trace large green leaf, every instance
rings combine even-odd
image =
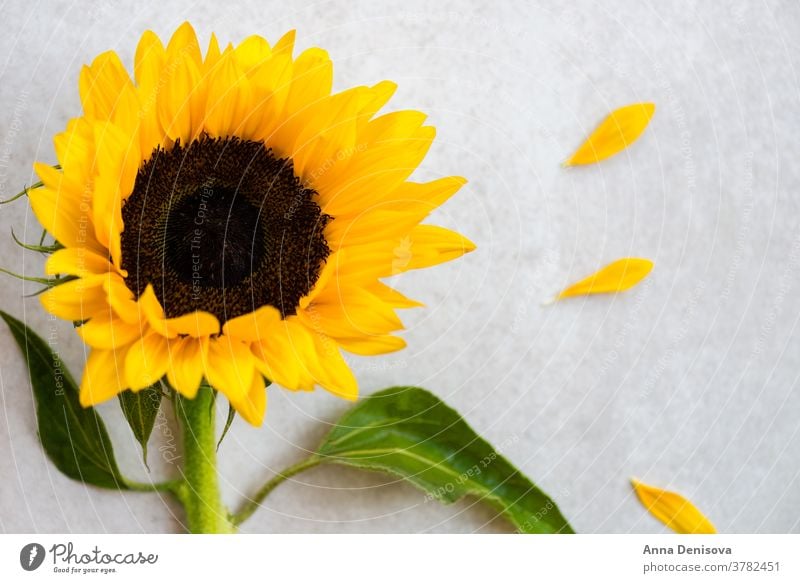
[[[143,461],[147,466],[147,445],[155,423],[161,403],[162,393],[160,382],[137,392],[129,390],[124,391],[118,395],[120,404],[124,415],[135,437],[142,448]]]
[[[121,489],[127,488],[115,461],[110,440],[102,420],[92,408],[84,409],[79,403],[77,386],[59,356],[38,336],[21,322],[1,311],[0,315],[7,324],[26,358],[36,405],[39,438],[46,453],[60,471],[71,478],[104,488]]]
[[[466,496],[473,496],[491,505],[504,514],[521,533],[573,533],[572,529],[560,512],[556,504],[487,442],[475,433],[458,414],[430,392],[417,387],[394,387],[377,393],[359,403],[342,417],[325,439],[317,453],[324,463],[334,463],[399,475],[427,492],[430,497],[449,503]]]

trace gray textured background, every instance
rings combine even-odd
[[[800,532],[800,393],[798,387],[800,291],[799,49],[800,7],[796,2],[459,2],[187,2],[29,2],[3,2],[0,35],[0,195],[4,199],[32,181],[32,160],[54,161],[51,138],[78,111],[78,68],[104,49],[115,48],[129,67],[139,35],[149,27],[165,37],[184,19],[192,19],[204,44],[213,30],[224,43],[257,33],[274,40],[289,28],[298,28],[298,48],[321,45],[333,55],[337,89],[391,78],[401,85],[391,107],[427,110],[439,136],[418,177],[463,174],[471,183],[435,216],[438,223],[456,227],[479,245],[477,253],[438,269],[406,275],[396,284],[429,307],[406,313],[408,349],[392,356],[352,360],[364,394],[398,382],[427,386],[450,404],[554,497],[579,532],[661,532],[663,527],[647,515],[630,493],[629,476],[679,490],[693,499],[723,532]],[[22,359],[6,329],[0,331],[0,530],[8,532],[175,532],[180,509],[154,495],[98,491],[66,479],[44,458],[36,439],[32,400]],[[410,486],[346,469],[320,467],[280,487],[244,530],[256,532],[504,532],[510,527],[470,501],[443,508]],[[258,430],[238,421],[221,449],[225,499],[233,504],[274,472],[300,458],[348,405],[325,393],[295,394],[271,387],[266,425]],[[595,167],[563,169],[560,164],[610,109],[645,99],[657,103],[657,112],[644,137],[624,154]],[[657,266],[645,284],[626,294],[541,305],[556,290],[618,257],[649,256]],[[22,299],[36,287],[1,278],[0,305],[44,335],[58,332],[58,347],[78,375],[86,353],[68,323],[50,321],[35,299]],[[38,225],[23,201],[0,209],[0,264],[38,276],[42,259],[13,245],[9,228],[29,241],[38,237]],[[147,475],[114,401],[102,407],[126,473],[145,479]],[[174,471],[157,450],[170,436],[159,428],[150,454],[155,477]]]

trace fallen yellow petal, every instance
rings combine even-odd
[[[637,258],[622,258],[610,264],[588,277],[568,287],[559,293],[556,299],[584,295],[621,292],[629,289],[637,284],[649,274],[653,267],[653,262],[647,259]]]
[[[605,119],[564,165],[566,166],[592,164],[606,159],[620,152],[637,140],[649,123],[655,111],[655,103],[638,103],[619,108],[608,115]]]
[[[715,534],[716,530],[712,523],[696,508],[693,503],[679,494],[642,483],[635,479],[630,480],[640,501],[652,515],[678,534]]]

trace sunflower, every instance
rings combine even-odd
[[[356,399],[358,385],[340,351],[372,356],[401,349],[405,341],[392,334],[403,328],[395,310],[421,305],[381,281],[391,275],[452,260],[475,248],[465,237],[440,227],[420,224],[430,212],[456,192],[466,180],[451,176],[424,183],[407,180],[426,154],[436,134],[423,113],[409,110],[377,115],[397,87],[388,81],[332,93],[332,64],[326,52],[314,47],[293,58],[294,32],[287,33],[273,46],[257,35],[221,50],[213,34],[204,57],[192,26],[184,22],[165,46],[153,32],[145,32],[136,49],[133,81],[114,52],[103,53],[80,72],[79,89],[83,112],[53,139],[58,165],[34,164],[43,186],[28,192],[35,215],[61,247],[49,256],[44,269],[62,282],[40,296],[47,312],[76,323],[77,334],[91,348],[79,387],[82,406],[96,405],[126,390],[138,391],[164,379],[178,392],[191,400],[203,382],[220,391],[248,422],[259,426],[265,413],[267,384],[271,381],[291,390],[311,390],[318,385],[342,398]]]

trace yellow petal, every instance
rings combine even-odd
[[[327,224],[325,228],[326,239],[331,249],[335,250],[344,246],[368,244],[375,240],[375,233],[379,232],[383,238],[402,238],[433,211],[455,193],[467,182],[461,177],[448,177],[426,183],[404,182],[397,188],[386,193],[375,193],[368,206],[348,215],[336,214],[336,220]],[[327,207],[322,210],[328,212]]]
[[[306,324],[298,316],[291,316],[283,321],[285,327],[283,333],[285,342],[283,348],[288,349],[288,353],[280,354],[275,350],[275,345],[269,348],[263,340],[260,344],[264,354],[274,362],[276,360],[297,361],[297,383],[293,386],[275,378],[278,382],[290,389],[313,390],[316,383],[335,395],[348,400],[356,400],[358,392],[357,382],[349,367],[342,357],[336,341],[322,333],[320,328]],[[275,335],[281,337],[280,332]]]
[[[168,337],[173,337],[177,335],[187,335],[194,338],[200,338],[219,333],[220,328],[219,323],[216,317],[209,313],[200,311],[197,311],[177,317],[163,320],[165,326],[163,334]]]
[[[244,343],[225,336],[221,336],[210,340],[205,375],[211,385],[218,390],[226,395],[232,402],[242,398],[248,393],[252,385],[253,374],[255,374],[255,365],[254,358],[248,346]]]
[[[409,298],[395,289],[380,282],[375,282],[370,286],[368,286],[368,290],[383,301],[390,304],[394,307],[404,309],[420,307],[424,307],[424,304],[413,299]]]
[[[135,131],[139,118],[138,114],[139,105],[133,84],[126,70],[116,53],[112,51],[108,51],[96,57],[91,66],[84,66],[81,72],[79,80],[79,90],[84,111],[87,117],[102,121],[111,121],[131,131]]]
[[[48,187],[42,187],[29,190],[28,197],[35,215],[43,227],[58,241],[66,247],[86,247],[98,253],[106,253],[106,247],[95,240],[90,207],[72,199],[67,192],[55,190]]]
[[[220,49],[218,40],[215,34],[212,31],[209,44],[203,63],[203,68],[204,76],[206,75],[215,68],[222,54]]]
[[[168,343],[166,337],[154,332],[141,338],[131,346],[126,356],[124,365],[125,379],[129,388],[135,391],[145,388],[155,383],[166,374],[169,362]]]
[[[252,342],[259,341],[276,333],[280,333],[280,329],[282,317],[279,311],[271,305],[265,305],[252,312],[237,317],[227,321],[223,326],[222,331],[225,336],[231,336],[243,341]]]
[[[91,180],[87,182],[81,180],[81,174],[73,171],[68,173],[49,164],[45,164],[38,162],[34,162],[34,169],[39,176],[45,188],[57,192],[64,202],[68,202],[72,205],[77,206],[89,202],[86,198],[87,191],[91,184]],[[82,160],[80,164],[85,163]]]
[[[294,30],[290,30],[281,37],[272,49],[274,54],[281,55],[292,56],[295,41],[296,31]]]
[[[127,323],[112,313],[105,312],[94,316],[87,322],[76,328],[77,335],[87,344],[93,348],[108,350],[117,347],[129,344],[141,336],[142,330],[139,325]]]
[[[351,289],[341,289],[341,299],[335,289],[328,293],[322,294],[306,308],[298,308],[296,318],[310,329],[322,334],[334,337],[358,337],[364,335],[382,335],[403,329],[403,324],[392,307],[363,289],[353,288]]]
[[[180,54],[187,57],[198,67],[202,65],[202,57],[201,52],[195,31],[191,24],[185,20],[173,34],[167,46],[167,52],[170,56]]]
[[[251,349],[255,359],[255,365],[260,373],[272,381],[290,390],[297,390],[300,384],[301,368],[297,357],[292,351],[289,335],[285,325],[280,328],[268,339],[252,344]]]
[[[271,58],[247,72],[251,93],[251,104],[246,116],[242,121],[241,136],[247,139],[256,140],[264,140],[270,137],[276,127],[285,123],[282,114],[291,83],[293,64],[290,57],[282,54],[274,54]]]
[[[93,349],[87,359],[82,378],[79,395],[80,403],[83,407],[87,407],[99,404],[113,397],[117,394],[127,389],[123,375],[123,371],[125,356],[125,350],[105,350]]]
[[[263,377],[258,375],[254,375],[250,390],[245,397],[235,402],[231,401],[231,403],[244,420],[252,425],[257,427],[261,425],[263,421],[266,407],[266,389]]]
[[[80,195],[86,189],[93,176],[94,168],[91,162],[94,156],[94,133],[93,124],[84,117],[70,119],[64,132],[57,134],[53,139],[57,158],[65,175],[69,175],[72,181],[80,185]],[[45,165],[45,172],[49,165]]]
[[[314,333],[310,335],[314,342],[316,358],[310,358],[308,363],[310,371],[314,378],[315,382],[331,393],[341,398],[352,401],[356,400],[358,396],[358,384],[350,368],[342,356],[336,342],[332,339],[320,333]]]
[[[173,338],[179,335],[187,335],[195,338],[199,338],[219,333],[220,329],[219,322],[215,316],[206,312],[196,311],[172,318],[167,318],[153,288],[149,283],[144,292],[139,299],[138,305],[151,326],[162,335],[168,338]]]
[[[99,312],[107,312],[108,308],[105,292],[103,288],[103,281],[108,278],[104,275],[94,275],[87,277],[80,278],[62,283],[44,292],[39,296],[42,305],[47,312],[57,317],[68,320],[76,321],[89,319]]]
[[[255,358],[255,364],[261,373],[272,381],[290,390],[313,390],[315,381],[312,370],[317,364],[316,348],[312,335],[317,332],[309,330],[295,315],[283,320],[271,333],[252,344],[251,348]]]
[[[139,324],[139,308],[133,293],[126,285],[122,277],[115,273],[110,273],[103,283],[103,288],[107,296],[108,303],[120,318],[127,323],[132,324]]]
[[[226,137],[237,135],[242,125],[252,109],[252,92],[249,81],[240,67],[232,51],[226,51],[221,57],[210,77],[207,94],[206,114],[204,125],[206,132],[213,137]]]
[[[653,262],[647,259],[637,258],[624,258],[611,263],[592,275],[570,286],[559,293],[556,299],[584,295],[604,293],[614,293],[627,290],[636,285],[648,275],[653,267]]]
[[[318,107],[325,104],[325,98],[330,95],[332,84],[332,64],[326,51],[318,48],[312,48],[303,52],[292,65],[291,82],[287,87],[287,92],[284,103],[283,122],[272,132],[266,143],[280,155],[284,156],[292,154],[292,146],[296,142],[298,134],[303,130],[308,114],[313,113],[315,103]]]
[[[272,52],[269,44],[264,38],[257,35],[252,35],[244,40],[235,48],[234,52],[239,65],[248,73],[271,58]]]
[[[389,335],[371,335],[352,338],[337,338],[336,341],[343,349],[354,354],[365,356],[370,356],[391,353],[405,348],[406,343],[402,338]]]
[[[195,339],[188,336],[171,341],[170,346],[170,361],[167,373],[167,378],[171,386],[180,393],[189,398],[195,398],[203,377],[204,364],[206,359],[209,342],[207,338]]]
[[[655,105],[651,103],[637,103],[617,109],[611,113],[585,141],[565,164],[566,166],[590,164],[604,160],[620,152],[637,140],[649,123],[655,111]]]
[[[328,263],[336,264],[338,285],[343,285],[343,280],[351,280],[362,286],[365,279],[386,277],[399,274],[410,270],[424,268],[440,264],[457,258],[474,250],[476,246],[466,238],[445,228],[423,224],[415,227],[400,237],[394,237],[341,248],[328,259]]]
[[[59,274],[66,275],[85,276],[108,273],[114,269],[107,258],[82,247],[70,247],[55,251],[47,260],[45,264],[45,273],[49,275],[54,275]]]
[[[385,80],[378,83],[371,88],[371,97],[364,105],[361,111],[361,115],[366,122],[380,110],[389,100],[393,96],[397,89],[397,84],[391,81]]]
[[[184,23],[174,34],[167,46],[165,58],[165,68],[169,72],[162,87],[158,89],[157,102],[157,112],[158,118],[167,136],[174,141],[180,139],[184,145],[200,133],[204,116],[205,96],[202,73],[203,64],[200,49],[194,30],[188,23]]]
[[[418,269],[440,264],[457,258],[476,249],[476,245],[466,238],[459,234],[441,227],[430,225],[419,225],[410,232],[407,239],[409,256],[405,255],[403,250],[404,240],[399,241],[394,251],[394,255],[391,266],[391,275],[414,269]]]
[[[138,87],[147,87],[148,91],[156,89],[161,76],[165,51],[162,43],[156,34],[147,29],[143,34],[137,46],[135,54],[134,75]]]
[[[301,116],[303,126],[297,133],[291,150],[291,154],[296,174],[313,185],[313,177],[323,173],[340,158],[347,157],[341,153],[354,150],[357,137],[357,129],[358,114],[366,87],[355,87],[332,96],[328,99],[321,100],[310,107]]]
[[[164,132],[159,121],[157,110],[158,95],[164,68],[165,50],[159,38],[151,31],[145,31],[136,49],[134,70],[140,104],[140,146],[143,155],[148,156],[159,145],[164,145]]]
[[[631,482],[640,501],[651,514],[675,532],[681,534],[715,534],[716,530],[712,523],[688,500],[677,493],[657,488],[632,479]]]
[[[308,49],[298,56],[294,64],[292,83],[286,105],[288,114],[293,115],[319,100],[329,95],[332,87],[332,63],[326,51],[317,47]],[[280,49],[276,45],[276,51]]]
[[[364,131],[364,140],[356,147],[358,151],[342,169],[337,166],[314,181],[315,187],[319,192],[321,205],[335,215],[358,212],[371,203],[376,192],[385,192],[393,190],[402,184],[414,171],[425,157],[435,137],[436,129],[430,126],[418,127],[424,120],[424,115],[417,112],[395,112],[373,120]],[[389,122],[384,119],[389,117],[398,119]],[[402,115],[408,115],[408,119],[403,119]]]
[[[131,194],[136,178],[140,157],[138,137],[130,136],[117,126],[109,123],[95,123],[94,128],[97,153],[94,161],[98,175],[94,179],[93,220],[97,240],[108,248],[115,265],[121,265],[121,233],[123,229],[123,222],[121,208],[123,200]]]

